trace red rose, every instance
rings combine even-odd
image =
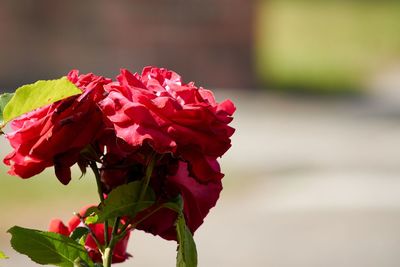
[[[217,181],[224,176],[214,165],[215,160],[226,152],[231,145],[230,137],[235,130],[227,124],[233,120],[231,116],[235,110],[233,103],[228,100],[218,104],[215,100],[212,92],[202,88],[195,87],[193,83],[184,84],[177,73],[163,69],[148,67],[143,70],[142,75],[132,74],[126,70],[122,70],[121,74],[117,77],[118,81],[105,86],[108,95],[100,104],[105,115],[112,123],[117,136],[134,147],[139,147],[146,143],[150,144],[157,152],[162,153],[170,152],[188,162],[191,176],[201,182]]]
[[[85,146],[89,144],[103,127],[103,117],[101,112],[97,106],[97,102],[103,98],[104,91],[103,86],[111,81],[108,79],[91,74],[81,75],[75,70],[68,73],[68,79],[75,84],[82,90],[82,94],[77,96],[73,96],[66,99],[38,109],[23,115],[13,120],[11,123],[12,132],[7,134],[6,136],[14,150],[4,158],[4,164],[11,166],[8,174],[17,175],[23,178],[29,178],[41,172],[47,167],[54,165],[57,178],[64,184],[68,184],[71,178],[70,166],[77,162],[80,152]]]
[[[201,183],[189,176],[188,166],[185,162],[179,161],[177,172],[173,175],[168,175],[163,182],[161,188],[153,183],[153,186],[159,198],[163,198],[167,201],[175,197],[179,194],[182,196],[183,202],[183,213],[188,227],[193,234],[202,223],[211,208],[215,206],[222,188],[221,180],[213,181],[206,184]],[[160,236],[168,240],[176,240],[176,234],[175,223],[177,216],[176,212],[166,208],[163,208],[155,213],[138,225],[138,229]],[[145,216],[149,211],[144,211],[138,217]],[[159,177],[153,177],[156,181]]]
[[[68,236],[79,226],[83,226],[80,220],[76,215],[68,222],[68,226],[65,226],[63,222],[58,219],[54,219],[50,222],[49,231],[58,233],[63,235]],[[126,251],[130,234],[129,231],[115,246],[112,257],[112,263],[118,263],[124,261],[131,256]],[[94,262],[102,262],[101,254],[100,253],[95,242],[91,236],[92,235],[88,235],[85,242],[85,246],[87,250],[89,255]],[[104,224],[92,224],[88,226],[94,234],[101,245],[104,245]],[[79,212],[82,217],[86,212],[86,211],[90,206],[84,208]],[[112,230],[109,226],[108,230],[110,235]]]
[[[155,193],[156,199],[156,203],[160,204],[174,200],[179,195],[181,195],[184,203],[183,212],[188,226],[193,234],[202,223],[211,208],[215,206],[222,188],[222,184],[220,179],[213,181],[202,183],[190,176],[188,164],[170,154],[155,155],[156,160],[149,185]],[[99,140],[107,140],[107,153],[103,158],[103,164],[101,167],[101,179],[105,193],[120,185],[142,179],[145,174],[149,159],[154,155],[154,151],[150,146],[145,144],[138,149],[126,144],[121,140],[109,133],[106,137]],[[138,229],[157,235],[169,240],[176,239],[175,223],[177,216],[176,212],[166,208],[163,208],[152,215],[137,226]],[[156,205],[138,214],[137,218],[132,218],[134,222],[139,221],[153,211],[158,206]],[[218,163],[215,159],[214,162],[210,162],[216,171],[220,171]]]

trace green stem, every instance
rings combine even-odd
[[[115,220],[110,240],[108,237],[108,225],[107,220],[104,222],[105,226],[105,244],[108,244],[103,253],[102,259],[104,267],[111,267],[113,250],[116,243],[125,235],[130,223],[125,223],[118,234],[118,230],[120,222],[120,218],[118,216]],[[156,160],[155,155],[152,155],[149,162],[148,167],[147,165],[145,176],[142,182],[141,189],[138,198],[138,204],[143,200],[147,190],[152,174]],[[99,171],[95,162],[91,162],[90,165],[92,169],[95,174],[97,185],[100,197],[102,203],[104,202],[104,198],[103,193],[101,189],[101,184],[100,175]]]
[[[120,221],[120,217],[116,217],[114,223],[110,239],[110,243],[107,245],[111,245],[111,243],[113,243],[116,238],[118,234],[118,232]]]
[[[102,204],[104,201],[104,196],[102,190],[101,182],[101,178],[100,175],[99,170],[95,161],[91,161],[90,164],[90,166],[95,176],[97,186],[98,194]]]
[[[154,167],[154,166],[156,162],[156,158],[154,154],[150,159],[148,166],[147,165],[145,176],[143,181],[142,182],[141,191],[137,203],[140,203],[143,199],[147,190],[152,174]]]
[[[107,247],[106,249],[105,247],[104,253],[102,257],[103,263],[103,267],[111,267],[112,259],[112,249],[111,247]]]
[[[90,166],[95,176],[97,187],[98,192],[102,205],[104,202],[104,197],[102,189],[100,173],[96,163],[95,161],[91,161],[90,164]],[[104,223],[104,244],[108,244],[109,237],[108,232],[108,222],[107,219]]]
[[[120,217],[116,217],[114,223],[113,229],[112,230],[112,234],[113,236],[117,234],[119,226],[120,221]]]

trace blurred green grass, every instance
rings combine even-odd
[[[89,174],[79,180],[80,172],[76,169],[73,170],[73,176],[72,180],[68,186],[62,185],[55,177],[53,168],[49,168],[39,175],[33,177],[28,179],[22,179],[18,177],[7,175],[7,169],[3,164],[0,168],[1,175],[0,192],[0,207],[3,211],[1,216],[0,225],[0,244],[6,248],[9,235],[5,232],[11,227],[16,225],[45,230],[52,218],[60,218],[66,222],[73,216],[73,212],[79,211],[85,205],[98,203],[98,199],[96,187],[93,176]]]
[[[67,197],[69,201],[76,199],[90,199],[88,192],[93,191],[92,193],[97,196],[96,186],[92,175],[87,175],[79,179],[80,175],[78,171],[74,169],[73,174],[73,178],[68,186],[64,186],[58,181],[53,172],[53,168],[46,169],[43,173],[28,179],[24,179],[6,174],[7,168],[3,166],[0,169],[2,180],[0,188],[0,203],[5,203],[10,198],[15,198],[19,202],[33,204],[36,202],[40,203],[47,200],[48,198],[53,199],[60,199]]]
[[[353,92],[363,88],[369,77],[387,67],[400,61],[400,1],[369,1],[277,0],[260,1],[257,11],[256,56],[255,60],[257,73],[261,83],[279,89],[310,91],[317,91],[321,93]]]

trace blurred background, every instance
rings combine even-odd
[[[279,267],[400,266],[400,123],[400,2],[388,0],[228,0],[66,1],[34,0],[2,0],[0,4],[0,85],[1,91],[14,91],[18,86],[41,79],[53,79],[64,75],[73,68],[114,78],[122,66],[136,72],[148,65],[166,67],[180,73],[184,80],[215,90],[218,100],[229,98],[236,102],[237,108],[233,125],[236,129],[231,150],[221,159],[225,188],[218,204],[211,212],[195,235],[199,254],[199,266],[275,266]],[[25,257],[12,252],[6,230],[14,225],[46,230],[50,218],[57,217],[66,220],[83,205],[97,202],[94,178],[89,175],[80,179],[78,170],[69,187],[62,186],[55,178],[51,168],[42,175],[26,180],[6,175],[6,168],[2,165],[0,185],[0,250],[4,250],[10,259],[0,262],[0,266],[36,266]],[[133,232],[129,249],[134,259],[118,266],[175,266],[176,244],[139,232]],[[1,157],[12,150],[3,138],[1,142]]]

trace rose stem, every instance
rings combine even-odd
[[[106,249],[105,247],[103,258],[102,256],[103,260],[103,266],[106,267],[111,267],[112,259],[112,249],[111,247],[107,247]]]
[[[126,223],[121,229],[120,233],[118,235],[118,230],[120,218],[117,217],[114,224],[110,241],[109,245],[105,248],[103,258],[103,267],[110,267],[112,260],[112,252],[115,245],[125,234],[128,227],[131,223]],[[154,167],[156,160],[155,155],[152,155],[146,168],[146,171],[144,179],[143,178],[140,194],[139,194],[137,203],[140,203],[143,199],[147,190]],[[95,167],[97,170],[97,166],[96,165],[91,168],[93,169]],[[137,206],[134,208],[137,209]],[[128,229],[131,230],[131,228]],[[135,214],[136,216],[136,211]]]
[[[99,170],[95,161],[91,161],[90,164],[90,166],[95,176],[96,180],[97,187],[99,196],[100,199],[102,204],[104,203],[104,197],[101,184],[101,180]],[[105,244],[108,244],[109,237],[108,234],[108,222],[109,221],[105,220],[104,225],[104,238]]]

